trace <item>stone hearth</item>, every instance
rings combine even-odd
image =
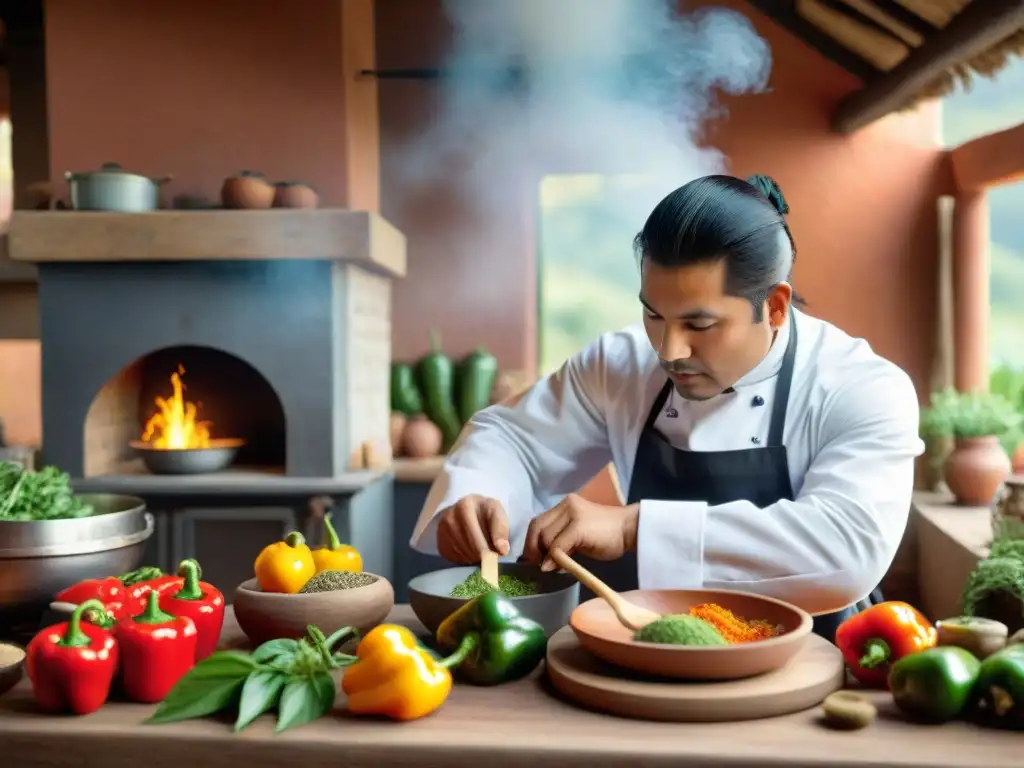
[[[390,282],[405,271],[405,238],[378,215],[340,210],[271,211],[162,211],[140,214],[51,211],[14,213],[8,242],[11,259],[38,264],[42,355],[43,460],[70,473],[78,491],[134,494],[143,497],[158,519],[146,561],[170,571],[186,556],[200,559],[206,579],[231,595],[235,586],[252,575],[252,562],[262,547],[291,530],[300,529],[312,544],[319,542],[324,496],[333,502],[339,535],[362,551],[366,570],[392,577],[392,491],[389,448]],[[157,408],[155,399],[172,394],[170,376],[181,369],[186,399],[197,404],[213,438],[243,438],[247,443],[226,472],[189,477],[147,474],[130,447]]]

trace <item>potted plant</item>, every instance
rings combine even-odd
[[[1000,442],[1000,437],[1019,425],[1021,418],[1014,403],[995,393],[962,393],[951,388],[932,394],[930,407],[922,414],[922,423],[935,435],[948,435],[954,439],[954,447],[945,461],[944,474],[947,485],[960,505],[985,506],[990,504],[1011,469],[1010,459]]]

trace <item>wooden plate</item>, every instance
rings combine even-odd
[[[746,679],[721,682],[682,682],[660,678],[647,678],[606,663],[588,653],[581,645],[570,628],[566,627],[554,635],[548,642],[546,670],[553,687],[567,698],[583,707],[626,718],[682,722],[717,722],[747,720],[778,716],[808,709],[821,703],[826,696],[842,687],[845,680],[845,669],[841,653],[829,642],[815,635],[810,636],[786,666],[766,674]]]
[[[811,633],[813,624],[811,616],[799,608],[779,600],[746,592],[711,590],[638,590],[622,594],[628,601],[662,615],[687,613],[694,606],[705,603],[715,603],[748,620],[762,620],[784,627],[782,636],[754,642],[724,646],[684,646],[635,642],[630,631],[623,627],[605,601],[595,598],[577,607],[570,617],[570,625],[582,645],[591,653],[609,663],[642,673],[691,680],[730,680],[762,674],[782,667],[798,652]]]

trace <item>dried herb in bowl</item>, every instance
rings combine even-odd
[[[364,572],[360,572],[337,570],[326,570],[316,574],[299,590],[299,594],[319,593],[351,589],[367,586],[376,582],[380,578],[375,575]]]
[[[663,616],[638,630],[634,635],[633,639],[638,642],[690,646],[725,646],[729,644],[712,624],[700,618],[684,614]]]
[[[537,583],[522,579],[510,574],[500,574],[499,579],[499,586],[498,591],[509,597],[522,597],[535,595],[540,592],[540,587]],[[456,585],[451,592],[450,596],[460,598],[471,599],[495,590],[493,586],[483,578],[478,569],[462,582]]]

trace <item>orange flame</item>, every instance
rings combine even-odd
[[[170,376],[173,392],[170,398],[158,397],[154,401],[158,410],[146,423],[142,436],[142,441],[148,443],[152,448],[164,450],[204,449],[210,447],[210,437],[209,422],[197,421],[198,405],[186,400],[184,396],[185,387],[180,379],[186,371],[180,364],[177,372]]]

